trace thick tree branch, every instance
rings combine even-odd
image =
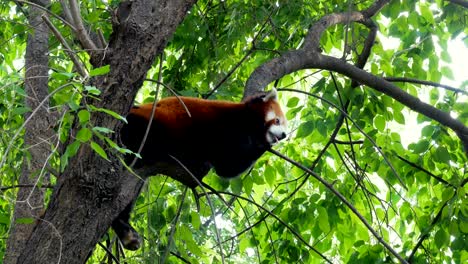
[[[327,15],[321,19],[310,28],[303,47],[297,50],[290,51],[258,67],[251,75],[246,84],[244,96],[248,96],[265,87],[270,83],[286,75],[299,70],[317,68],[338,72],[360,83],[368,86],[393,98],[413,110],[430,118],[439,122],[455,131],[464,144],[466,153],[468,153],[468,128],[461,122],[451,117],[449,113],[444,112],[412,96],[391,83],[381,78],[371,74],[357,67],[347,63],[337,58],[321,54],[319,44],[321,35],[326,28],[339,23],[346,23],[350,21],[362,23],[367,23],[368,19],[384,6],[388,1],[383,0],[377,2],[368,9],[361,12],[351,12]]]
[[[451,3],[459,5],[465,8],[468,8],[468,1],[462,0],[449,0],[450,3],[451,1]]]

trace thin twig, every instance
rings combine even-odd
[[[168,238],[168,243],[165,250],[161,260],[161,263],[166,263],[166,261],[168,254],[170,251],[171,245],[174,238],[175,231],[177,226],[177,223],[181,214],[186,195],[188,188],[189,187],[185,187],[183,192],[182,197],[180,200],[180,203],[175,216],[171,229],[170,234]]]
[[[143,149],[150,131],[150,130],[153,120],[157,103],[157,99],[159,92],[159,87],[161,82],[162,74],[163,54],[164,53],[161,53],[160,58],[159,69],[157,86],[156,87],[155,99],[152,105],[151,115],[146,128],[145,133],[140,143],[137,153],[139,155]],[[137,161],[138,158],[135,156],[131,164],[130,163],[130,167],[133,167]]]
[[[430,86],[443,88],[454,92],[463,94],[468,95],[468,92],[464,90],[452,87],[452,86],[442,84],[434,82],[404,77],[385,77],[384,79],[390,82],[400,82],[413,83],[426,85]]]
[[[69,27],[74,31],[77,29],[70,23],[65,19],[51,12],[51,11],[44,7],[35,3],[29,1],[19,0],[14,0],[15,2],[24,3],[29,5],[34,6],[46,12],[54,17],[58,19],[68,26]]]
[[[116,264],[120,264],[120,263],[116,256],[114,256],[114,255],[111,250],[110,250],[104,245],[100,242],[98,242],[98,245],[103,249],[104,249],[105,252],[106,250],[107,256],[108,256],[114,261],[115,261]]]
[[[268,151],[287,161],[311,175],[315,178],[326,187],[348,207],[361,221],[374,236],[384,247],[402,263],[409,263],[405,259],[396,252],[373,228],[367,221],[359,212],[340,192],[334,188],[332,184],[329,183],[321,177],[318,174],[299,163],[280,153],[275,150],[271,149]]]
[[[173,156],[169,155],[172,159],[178,163],[192,178],[201,188],[205,195],[207,199],[208,204],[212,212],[213,213],[209,216],[211,217],[214,224],[215,230],[216,240],[219,246],[219,252],[221,256],[221,260],[223,264],[225,263],[225,258],[221,242],[221,239],[218,228],[216,224],[215,217],[214,213],[216,212],[212,203],[211,202],[203,184],[200,181],[183,163]]]
[[[167,85],[162,82],[152,79],[145,79],[145,81],[149,81],[154,82],[160,84],[171,92],[178,100],[184,108],[188,116],[191,117],[190,111],[189,110],[183,101],[177,93],[171,88]]]
[[[287,229],[297,238],[303,243],[310,249],[316,253],[329,263],[333,263],[330,260],[319,251],[312,246],[296,231],[275,214],[274,213],[263,206],[250,199],[234,193],[231,193],[223,191],[219,191],[220,194],[224,194],[236,197],[237,198],[248,202],[253,204],[265,212],[269,215],[276,219],[279,222]],[[273,154],[275,154],[274,151]]]
[[[364,131],[345,111],[333,103],[329,100],[314,94],[300,90],[293,89],[287,88],[278,88],[278,91],[287,91],[300,93],[308,95],[321,100],[326,103],[333,107],[342,113],[347,118],[351,121],[356,128],[357,129],[368,139],[383,158],[384,160],[390,168],[395,176],[398,180],[403,188],[407,190],[407,188],[404,182],[390,161],[383,152],[382,150],[372,138],[366,133]]]
[[[406,159],[399,155],[397,155],[397,158],[413,167],[418,169],[424,172],[438,181],[442,183],[451,187],[456,188],[454,185],[440,177],[436,175],[422,167],[417,164]]]
[[[451,198],[444,202],[442,206],[439,211],[431,222],[430,226],[428,228],[424,229],[415,246],[412,251],[408,257],[408,261],[412,263],[412,258],[413,258],[418,249],[422,244],[425,239],[428,238],[432,230],[440,219],[442,215],[444,208],[448,205],[449,201],[455,197],[457,193],[458,192],[454,192]]]
[[[6,160],[7,155],[11,149],[12,146],[15,141],[26,125],[34,116],[41,107],[54,95],[65,88],[72,85],[72,83],[66,83],[48,94],[38,105],[32,112],[29,116],[18,129],[17,131],[11,139],[5,151],[1,161],[0,162],[0,167],[1,169],[4,165]]]
[[[38,187],[34,184],[18,184],[16,185],[6,186],[0,187],[0,191],[2,191],[2,192],[10,189],[19,188],[34,188]],[[39,188],[43,188],[52,189],[54,188],[54,185],[43,185]]]
[[[244,62],[253,52],[255,49],[255,43],[257,40],[260,34],[263,30],[267,24],[273,13],[276,9],[273,9],[270,13],[267,18],[262,25],[259,30],[256,34],[251,42],[251,47],[239,62],[234,66],[231,69],[215,87],[205,96],[202,97],[206,99],[211,96],[215,91],[219,89],[219,88]]]

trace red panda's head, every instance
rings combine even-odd
[[[277,92],[274,88],[268,92],[259,94],[246,100],[245,103],[250,105],[251,110],[252,109],[257,113],[259,118],[262,118],[263,124],[263,139],[270,147],[286,137],[287,127],[287,121],[277,100]]]

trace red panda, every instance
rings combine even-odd
[[[240,103],[214,100],[208,100],[186,97],[171,97],[160,100],[156,105],[151,128],[141,152],[141,158],[136,166],[144,166],[159,161],[175,162],[169,155],[174,157],[190,170],[193,169],[196,177],[200,179],[208,173],[209,169],[213,168],[218,176],[225,178],[235,177],[250,168],[259,157],[270,147],[286,137],[286,120],[280,106],[277,101],[277,94],[275,89],[269,92],[254,96]],[[140,145],[150,118],[153,106],[151,103],[134,107],[127,117],[128,124],[122,130],[121,137],[122,141],[130,150],[137,152]]]
[[[171,97],[160,100],[156,105],[150,130],[141,153],[141,157],[135,165],[135,168],[149,166],[157,162],[165,162],[178,165],[174,158],[184,165],[199,181],[213,168],[218,176],[225,178],[235,177],[252,167],[256,160],[273,145],[286,137],[286,119],[277,100],[277,93],[274,89],[268,92],[261,93],[247,99],[240,103],[184,97]],[[140,146],[148,125],[153,107],[152,103],[133,107],[127,117],[128,124],[121,129],[121,141],[128,148],[136,153]],[[112,226],[126,249],[135,250],[139,248],[141,240],[138,234],[128,222],[133,205],[131,203],[114,221]],[[192,188],[196,187],[197,182],[184,182]]]

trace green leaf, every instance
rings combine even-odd
[[[296,136],[298,138],[302,138],[307,136],[311,134],[315,127],[314,122],[312,121],[307,121],[303,123],[299,126]]]
[[[454,80],[453,72],[452,71],[449,67],[445,66],[443,66],[441,70],[442,74],[446,77],[451,80]]]
[[[104,75],[110,72],[110,65],[107,65],[97,68],[91,70],[89,74],[91,78],[92,77],[100,75]]]
[[[374,124],[377,129],[381,132],[383,132],[385,130],[385,126],[386,122],[384,117],[380,115],[379,115],[374,118]]]
[[[435,127],[432,125],[429,125],[425,126],[422,130],[421,135],[422,133],[422,136],[430,138],[433,134],[435,130]]]
[[[440,249],[444,248],[448,245],[449,241],[449,236],[445,229],[440,228],[436,233],[434,239],[435,245]]]
[[[289,108],[293,108],[296,107],[299,102],[299,98],[297,97],[293,97],[289,99],[287,103],[287,107]]]
[[[452,198],[455,193],[454,189],[452,188],[446,188],[442,193],[442,198],[443,202],[447,201]]]
[[[114,131],[108,128],[104,127],[103,127],[96,126],[91,129],[95,132],[97,132],[107,134],[114,133]]]
[[[461,231],[466,234],[468,234],[468,222],[464,221],[459,221],[459,227],[460,231]]]
[[[13,109],[12,112],[13,115],[23,115],[24,113],[31,112],[31,108],[27,107],[17,107]]]
[[[81,146],[81,142],[79,141],[74,141],[74,142],[68,145],[65,152],[65,155],[67,155],[67,157],[71,157],[75,156],[78,151],[80,146]]]
[[[29,217],[27,218],[17,218],[15,222],[18,224],[32,224],[36,221],[35,220],[34,218],[29,218]]]
[[[439,146],[436,150],[434,155],[435,161],[442,163],[448,163],[450,160],[450,155],[448,151],[445,147],[441,146]]]
[[[90,94],[97,96],[101,94],[101,91],[94,86],[84,86],[85,91]]]
[[[194,228],[194,229],[198,230],[200,228],[201,224],[200,215],[194,211],[192,211],[191,214],[191,223]]]
[[[405,123],[405,118],[403,114],[399,111],[394,111],[394,120],[400,124],[404,125]]]
[[[422,140],[415,144],[411,144],[410,143],[409,148],[412,149],[415,154],[417,154],[422,153],[427,151],[429,146],[429,141],[425,140]]]
[[[253,186],[253,182],[252,177],[248,176],[249,177],[245,177],[243,181],[243,187],[245,191],[245,193],[246,195],[250,195],[252,191]]]
[[[10,225],[10,218],[5,214],[0,214],[0,224],[2,224],[8,226]]]
[[[241,181],[240,177],[236,177],[238,178],[232,179],[229,182],[231,186],[232,192],[236,194],[240,194],[242,190],[242,179]]]
[[[84,124],[88,122],[90,118],[90,114],[89,111],[85,110],[80,110],[78,113],[79,120],[80,124]]]
[[[427,4],[428,3],[422,3],[419,5],[422,17],[424,17],[428,23],[433,24],[435,23],[432,12]]]
[[[80,146],[81,146],[81,142],[77,140],[67,146],[65,152],[60,159],[60,171],[63,172],[66,167],[67,167],[69,159],[74,156],[75,156],[78,151]]]
[[[79,130],[76,136],[76,139],[84,143],[90,140],[92,136],[92,133],[90,129],[85,127]]]
[[[62,72],[54,72],[52,73],[51,74],[51,79],[60,80],[67,80],[72,79],[75,75],[74,73]]]
[[[319,227],[323,232],[324,233],[328,233],[330,230],[330,226],[328,216],[328,214],[325,208],[323,207],[319,207],[317,208],[318,212],[318,223]]]
[[[122,116],[111,110],[106,109],[102,108],[99,108],[92,106],[89,107],[94,111],[102,112],[112,116],[117,119],[125,122],[126,124],[127,122],[126,118]]]
[[[276,182],[276,171],[273,166],[267,166],[264,173],[266,182],[267,182],[269,186],[274,186],[274,185]]]
[[[103,158],[109,161],[108,158],[107,154],[106,153],[102,147],[100,145],[93,141],[91,141],[91,148],[98,154]]]

